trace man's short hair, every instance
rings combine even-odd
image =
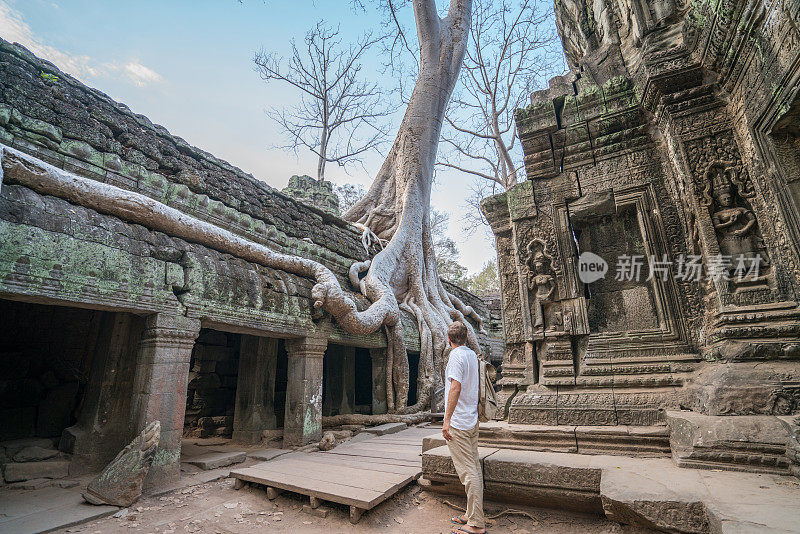
[[[453,344],[458,345],[464,345],[467,340],[467,328],[463,322],[459,321],[455,321],[448,326],[447,334],[449,339]]]

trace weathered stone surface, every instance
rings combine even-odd
[[[528,180],[483,201],[482,208],[497,240],[505,345],[501,396],[509,402],[509,422],[546,425],[662,425],[661,410],[685,407],[707,415],[786,415],[798,412],[800,255],[800,180],[799,81],[794,74],[800,55],[796,32],[798,8],[757,0],[731,0],[722,11],[712,2],[569,0],[556,3],[556,23],[572,72],[555,78],[515,115]],[[763,260],[759,273],[743,273],[740,266],[757,258]],[[605,264],[580,262],[591,252]],[[594,267],[607,268],[603,275],[588,279]],[[690,275],[692,261],[700,271]]]
[[[304,203],[318,208],[332,214],[339,215],[339,200],[337,195],[333,189],[333,183],[328,181],[320,181],[309,176],[305,175],[295,175],[290,177],[287,186],[281,191],[286,195]]]
[[[800,417],[786,417],[781,418],[783,423],[787,427],[789,435],[786,445],[786,455],[789,463],[788,466],[790,472],[800,478]]]
[[[631,458],[600,455],[588,455],[512,450],[498,450],[483,459],[484,482],[486,498],[502,502],[512,501],[544,507],[604,514],[614,521],[661,531],[685,533],[795,532],[800,521],[800,509],[795,505],[800,494],[796,484],[787,484],[787,478],[766,475],[683,469],[664,458]],[[446,446],[426,452],[423,456],[423,478],[437,480],[437,469],[447,465],[449,455]],[[434,481],[426,488],[431,491],[452,491],[452,487]]]
[[[268,461],[288,453],[292,451],[286,449],[268,448],[248,452],[246,457],[261,461]]]
[[[36,447],[44,449],[53,449],[53,440],[48,438],[24,438],[20,439],[0,442],[0,446],[4,449],[7,457],[11,458],[23,449],[31,447]]]
[[[337,441],[333,433],[329,431],[323,434],[323,436],[318,445],[319,451],[327,451],[332,449],[337,445]]]
[[[4,477],[6,482],[12,482],[25,481],[40,478],[46,478],[53,479],[66,477],[69,473],[69,462],[62,460],[47,460],[49,461],[14,463],[6,463],[4,469]]]
[[[184,461],[186,463],[197,466],[204,470],[210,470],[228,466],[244,462],[247,456],[246,452],[224,452],[213,452],[193,457]]]
[[[708,415],[789,415],[800,407],[800,392],[794,384],[800,379],[800,368],[791,362],[752,362],[750,363],[729,363],[712,365],[699,371],[686,388],[686,405],[695,411]]]
[[[142,433],[120,452],[114,460],[96,477],[89,484],[83,496],[87,502],[97,505],[111,505],[127,507],[137,501],[141,494],[145,478],[150,468],[160,440],[161,426],[159,421],[154,421],[145,428]]]
[[[13,455],[13,462],[26,462],[47,460],[56,456],[60,453],[56,448],[45,448],[37,446],[28,446]]]
[[[704,468],[727,469],[757,472],[786,474],[788,463],[785,453],[789,433],[787,427],[775,416],[708,416],[688,411],[674,412],[669,410],[666,415],[670,433],[670,443],[674,459],[678,466]]]
[[[408,425],[405,423],[386,423],[379,425],[365,428],[363,431],[378,436],[396,433],[406,429]]]

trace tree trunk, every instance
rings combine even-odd
[[[418,386],[419,400],[415,406],[406,407],[408,390],[408,361],[399,324],[389,327],[389,337],[392,381],[387,381],[387,396],[390,410],[407,413],[418,411],[428,404],[430,387],[442,387],[443,371],[449,349],[445,332],[449,323],[470,316],[480,327],[480,321],[472,309],[447,293],[438,277],[430,227],[430,199],[434,166],[444,114],[458,76],[466,47],[472,8],[472,0],[452,0],[445,19],[438,18],[434,1],[414,0],[414,8],[421,54],[420,73],[393,146],[369,191],[344,217],[363,226],[390,242],[372,261],[361,288],[382,282],[391,287],[401,308],[416,317],[421,337],[421,348]],[[469,327],[469,345],[478,350],[477,337]]]

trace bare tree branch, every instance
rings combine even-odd
[[[255,54],[254,63],[263,80],[283,82],[300,91],[300,102],[294,106],[268,110],[268,116],[278,124],[288,141],[282,148],[292,149],[297,155],[299,148],[307,149],[318,157],[317,178],[324,181],[326,163],[335,163],[344,167],[361,162],[361,156],[368,152],[380,149],[388,140],[388,126],[383,119],[391,113],[384,90],[378,85],[364,80],[360,61],[366,52],[383,39],[369,34],[348,47],[343,46],[339,36],[339,29],[332,29],[320,21],[306,34],[302,53],[295,41],[291,40],[291,53],[288,59],[261,50]]]
[[[558,57],[556,32],[548,20],[553,8],[543,0],[474,0],[474,13],[469,45],[461,71],[460,86],[447,111],[442,139],[445,146],[436,165],[458,171],[475,178],[478,184],[473,190],[473,195],[485,193],[490,189],[480,184],[492,184],[492,190],[498,186],[503,190],[511,188],[519,179],[519,171],[522,167],[522,155],[516,149],[516,127],[513,116],[515,109],[523,106],[535,86],[544,84],[554,72]],[[477,210],[480,199],[473,198],[471,203]],[[459,0],[451,0],[451,6],[458,4]]]

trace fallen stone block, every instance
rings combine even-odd
[[[286,449],[268,448],[252,451],[247,453],[247,457],[253,459],[261,461],[268,461],[288,453],[292,451]]]
[[[327,451],[332,449],[336,447],[337,441],[333,433],[329,431],[325,432],[322,438],[318,444],[319,450],[323,451]]]
[[[706,469],[717,469],[776,474],[789,474],[789,461],[786,455],[786,445],[790,435],[786,426],[779,418],[770,415],[740,416],[711,416],[689,411],[666,411],[666,418],[670,432],[670,443],[674,460],[678,466]]]
[[[132,505],[141,496],[143,484],[152,463],[154,455],[160,439],[160,421],[155,421],[149,425],[127,446],[112,461],[98,476],[91,481],[83,495],[84,499],[91,504],[100,505],[106,504],[125,507]]]
[[[52,448],[45,448],[38,446],[32,446],[30,447],[26,447],[15,454],[13,457],[13,462],[27,462],[47,460],[56,456],[59,454],[59,450]]]
[[[408,424],[400,422],[395,423],[386,423],[372,427],[366,428],[364,430],[365,432],[379,436],[396,433],[406,429]]]
[[[43,478],[55,479],[67,477],[69,473],[69,462],[62,460],[49,460],[51,461],[33,462],[9,463],[5,465],[4,477],[6,482],[17,482]]]
[[[608,518],[619,523],[633,525],[661,531],[699,534],[709,532],[709,522],[707,510],[700,491],[703,487],[700,474],[691,470],[676,471],[673,466],[666,464],[662,467],[651,464],[646,473],[637,473],[627,469],[604,469],[600,490],[603,510]]]
[[[422,462],[423,476],[432,483],[437,485],[437,490],[452,493],[459,493],[465,490],[459,479],[453,464],[449,449],[446,445],[429,450],[422,455]],[[496,448],[490,448],[478,447],[478,454],[482,465],[486,458],[498,451]]]
[[[501,449],[484,460],[483,467],[486,494],[491,498],[534,506],[553,507],[567,510],[591,513],[602,513],[600,494],[601,468],[592,464],[592,456],[544,452]]]
[[[35,479],[19,482],[12,483],[7,485],[7,489],[32,490],[39,489],[51,486],[54,483],[53,479],[45,478],[37,478]]]
[[[202,455],[185,460],[186,463],[196,466],[204,470],[210,470],[244,462],[246,459],[246,453],[241,451],[235,452],[214,452]]]
[[[422,453],[426,452],[432,449],[446,445],[446,441],[440,431],[440,433],[430,435],[423,438],[422,445]]]
[[[330,512],[331,508],[324,506],[320,506],[316,508],[312,508],[309,504],[304,504],[302,508],[303,512],[322,518],[326,518]]]
[[[19,439],[0,442],[0,447],[5,448],[5,453],[8,458],[12,457],[22,450],[29,447],[40,447],[44,449],[53,449],[54,447],[53,440],[48,438],[22,438],[24,439]]]

